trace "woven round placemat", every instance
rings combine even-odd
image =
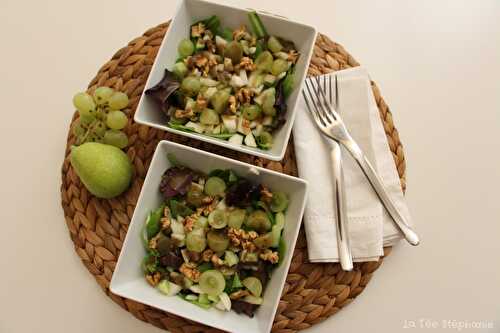
[[[285,157],[281,162],[273,162],[168,133],[135,123],[133,116],[150,70],[168,26],[168,22],[149,30],[118,51],[107,63],[103,65],[89,85],[89,92],[100,86],[109,86],[128,94],[130,101],[128,110],[129,122],[125,129],[130,141],[127,153],[134,166],[135,172],[132,184],[129,190],[119,197],[109,200],[98,199],[89,194],[70,165],[69,154],[75,139],[70,132],[68,136],[62,172],[61,197],[67,226],[79,257],[104,291],[112,300],[139,319],[175,333],[202,332],[215,332],[219,331],[113,294],[109,291],[109,284],[154,150],[160,140],[171,140],[292,175],[297,175],[293,146],[290,142]],[[344,272],[338,264],[308,264],[306,239],[302,228],[294,253],[292,262],[271,332],[289,333],[305,329],[330,317],[348,304],[363,291],[377,268],[382,264],[382,260],[376,262],[356,263],[352,272]],[[360,65],[343,47],[320,34],[317,39],[308,75],[317,75]],[[372,87],[403,188],[405,190],[405,161],[401,143],[390,112],[373,81]],[[385,248],[385,255],[389,254],[391,248]],[[75,112],[73,121],[78,117]]]

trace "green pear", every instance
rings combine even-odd
[[[130,183],[133,171],[131,163],[127,155],[117,147],[100,143],[89,142],[73,148],[71,152],[71,164],[82,182],[89,191],[97,197],[108,199],[119,195],[127,189]]]

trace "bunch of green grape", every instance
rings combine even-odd
[[[73,98],[73,104],[77,108],[80,118],[73,124],[73,132],[76,137],[76,145],[80,145],[86,142],[99,142],[115,146],[121,149],[125,148],[128,144],[128,140],[127,135],[121,130],[127,125],[128,119],[126,114],[121,110],[127,107],[129,102],[128,96],[122,92],[116,91],[111,88],[103,86],[95,89],[93,95],[83,92],[77,93]]]

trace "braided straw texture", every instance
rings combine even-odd
[[[128,94],[130,101],[128,112],[129,120],[125,130],[130,142],[127,153],[134,166],[135,172],[130,189],[119,197],[109,200],[96,199],[87,191],[70,165],[69,152],[76,139],[70,132],[68,139],[62,171],[61,194],[66,223],[77,254],[106,294],[119,305],[139,319],[175,333],[202,332],[217,332],[219,331],[116,295],[109,292],[109,284],[154,150],[160,140],[170,140],[186,144],[280,172],[297,175],[293,146],[289,143],[285,158],[278,163],[232,151],[137,124],[133,120],[133,116],[153,63],[169,23],[167,22],[149,30],[118,51],[99,71],[89,85],[90,93],[98,86],[109,86]],[[344,272],[338,264],[308,264],[306,242],[303,229],[301,230],[272,330],[277,333],[290,333],[305,329],[335,314],[361,293],[382,261],[361,263],[356,263],[353,272]],[[318,35],[308,75],[317,75],[360,65],[341,46],[323,35]],[[401,143],[390,112],[376,85],[371,83],[403,189],[405,189],[405,161]],[[385,248],[385,255],[389,254],[391,248]],[[79,116],[75,112],[73,121]]]

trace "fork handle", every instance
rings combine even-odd
[[[354,158],[367,178],[377,195],[392,218],[399,230],[401,231],[405,238],[410,244],[415,246],[419,244],[419,237],[411,228],[408,224],[405,218],[401,215],[394,202],[386,190],[381,179],[376,172],[364,153],[363,153],[359,147],[353,140],[341,142],[351,154]]]
[[[349,242],[347,221],[348,223],[347,208],[347,204],[345,194],[344,176],[343,171],[340,145],[336,142],[332,142],[331,154],[330,154],[332,165],[334,182],[333,180],[334,202],[334,210],[335,214],[337,242],[341,266],[344,271],[351,271],[353,268],[353,261]]]

